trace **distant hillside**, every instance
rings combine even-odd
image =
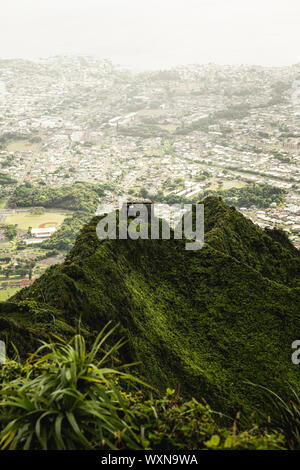
[[[141,361],[140,374],[154,385],[162,389],[168,386],[179,388],[184,395],[203,397],[217,409],[228,410],[263,408],[264,404],[258,390],[245,384],[246,379],[262,384],[284,395],[288,382],[299,391],[299,368],[291,363],[291,345],[300,329],[300,254],[280,231],[264,231],[217,198],[210,197],[205,200],[205,245],[200,251],[185,251],[185,240],[98,240],[96,233],[97,217],[85,226],[64,263],[51,267],[31,286],[21,291],[11,299],[10,303],[0,304],[0,339],[13,341],[18,347],[21,354],[31,350],[39,339],[53,332],[68,338],[79,327],[87,338],[92,338],[107,321],[120,322],[122,332],[130,339],[121,356],[124,360]]]
[[[251,184],[241,188],[233,188],[225,190],[213,191],[205,191],[203,196],[218,196],[222,197],[222,200],[228,204],[232,204],[237,207],[250,207],[253,205],[259,208],[268,208],[272,203],[281,204],[283,203],[287,192],[285,189],[262,183],[258,184]]]
[[[10,205],[16,207],[23,207],[42,206],[46,208],[58,208],[83,211],[91,213],[95,213],[99,202],[99,196],[104,196],[104,188],[90,183],[83,182],[79,182],[72,185],[61,187],[42,187],[34,186],[29,183],[25,183],[25,184],[16,188],[10,199]]]

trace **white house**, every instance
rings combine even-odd
[[[32,228],[31,231],[31,235],[36,238],[45,238],[50,237],[55,233],[56,229],[55,227],[51,227],[47,228]]]

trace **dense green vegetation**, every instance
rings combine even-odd
[[[12,141],[23,140],[29,137],[27,136],[29,135],[16,132],[5,132],[1,135],[0,136],[0,144],[6,144]]]
[[[287,152],[277,151],[279,150],[274,150],[270,152],[272,153],[272,155],[277,159],[283,163],[290,163],[292,161],[292,157]]]
[[[208,116],[200,119],[187,126],[179,127],[176,129],[176,133],[181,135],[185,135],[189,134],[194,131],[201,131],[208,132],[210,125],[214,125],[222,123],[223,120],[231,120],[242,119],[249,115],[250,110],[250,106],[246,104],[239,104],[241,105],[232,106],[219,111],[216,111]]]
[[[259,208],[267,208],[273,203],[280,204],[284,203],[284,199],[287,192],[285,189],[272,186],[264,183],[253,184],[240,188],[232,188],[227,190],[211,191],[204,192],[204,196],[211,195],[216,195],[221,196],[224,201],[228,204],[232,204],[238,207],[245,207],[249,208],[253,205]]]
[[[213,412],[207,404],[201,403],[194,399],[186,402],[173,394],[174,390],[167,389],[166,396],[161,396],[127,372],[130,366],[117,363],[115,356],[123,341],[119,341],[106,352],[105,343],[114,330],[107,331],[107,325],[100,333],[92,347],[87,349],[83,336],[76,335],[70,343],[44,344],[22,364],[18,361],[10,361],[0,368],[1,391],[0,396],[0,445],[2,449],[68,450],[77,449],[160,449],[283,449],[285,445],[284,438],[278,432],[253,426],[250,431],[239,431],[239,415],[233,419]],[[136,388],[143,386],[143,391]]]
[[[267,208],[273,203],[280,204],[284,203],[286,193],[285,189],[280,188],[263,183],[258,184],[250,184],[241,188],[233,188],[226,190],[207,190],[191,198],[187,198],[184,196],[179,196],[173,193],[166,195],[160,190],[155,196],[155,201],[158,202],[171,204],[180,203],[196,203],[199,199],[199,197],[204,198],[208,196],[221,196],[225,203],[233,205],[237,207],[245,207],[249,208],[253,205],[259,208]],[[151,198],[151,196],[145,188],[142,188],[136,195],[145,198]],[[170,185],[167,189],[174,189]],[[199,179],[203,179],[203,175],[201,175]]]
[[[130,412],[126,410],[121,396],[115,385],[116,380],[134,380],[132,376],[117,369],[109,369],[109,358],[120,347],[121,341],[112,347],[109,352],[103,354],[100,360],[95,359],[97,353],[111,332],[107,334],[104,328],[98,336],[90,352],[86,351],[84,339],[76,335],[73,345],[43,345],[38,351],[33,361],[29,359],[23,368],[16,363],[17,372],[13,370],[15,378],[9,377],[12,369],[8,366],[2,372],[2,397],[0,413],[1,423],[5,425],[0,434],[0,441],[2,448],[45,449],[69,449],[84,448],[91,449],[97,446],[116,449],[118,441],[130,448],[137,448],[135,434],[132,429]]]
[[[99,197],[104,194],[104,188],[90,183],[83,183],[79,182],[69,186],[59,187],[41,187],[33,186],[29,183],[25,183],[25,184],[16,188],[10,199],[10,205],[16,207],[25,207],[40,206],[48,208],[58,208],[83,211],[91,213],[95,213],[99,202]]]
[[[90,220],[92,216],[83,211],[78,211],[65,219],[62,224],[52,237],[41,244],[41,248],[50,249],[54,249],[68,251],[71,249],[84,224]]]
[[[5,173],[0,173],[0,186],[3,185],[8,185],[15,184],[17,181]]]
[[[17,187],[11,197],[9,202],[12,207],[32,207],[31,213],[36,214],[40,214],[44,212],[45,208],[57,208],[75,211],[67,217],[54,235],[48,240],[42,243],[40,247],[46,249],[55,249],[69,251],[73,245],[83,225],[88,222],[95,213],[97,209],[100,199],[104,194],[106,187],[105,185],[99,186],[92,184],[79,182],[69,186],[45,188],[47,187],[34,186],[29,183],[25,183],[24,185]]]
[[[250,386],[247,380],[266,387],[288,400],[292,397],[289,385],[299,394],[299,370],[291,361],[291,345],[300,326],[300,254],[283,233],[276,230],[263,230],[215,197],[205,199],[205,245],[200,251],[185,251],[185,240],[99,240],[96,235],[96,226],[100,218],[95,216],[84,228],[63,264],[50,267],[33,285],[19,292],[6,303],[0,303],[0,338],[7,343],[9,356],[15,354],[11,342],[17,345],[21,359],[37,347],[40,339],[47,339],[51,333],[70,339],[79,330],[89,345],[107,322],[120,323],[119,333],[129,339],[128,343],[116,353],[116,359],[126,363],[140,361],[135,374],[163,392],[168,388],[179,390],[184,398],[174,408],[156,403],[162,417],[159,423],[149,420],[149,438],[145,438],[145,446],[175,445],[176,437],[167,431],[175,428],[175,414],[184,428],[182,432],[188,440],[189,432],[204,433],[200,418],[202,407],[191,410],[191,429],[180,414],[189,409],[191,396],[201,403],[203,396],[213,409],[234,417],[241,411],[240,427],[248,430],[249,423],[266,423],[271,415],[271,422],[277,423],[278,413],[271,401],[266,401],[259,387]],[[223,446],[229,436],[221,433],[212,425],[203,442],[200,437],[191,437],[192,446]],[[146,396],[142,400],[133,397],[133,405],[150,413],[153,406]],[[260,445],[280,445],[280,438],[275,435]],[[114,331],[107,343],[113,345],[119,336]],[[167,442],[163,441],[162,434],[168,435]],[[220,437],[210,440],[216,433]]]
[[[12,240],[16,237],[17,233],[17,230],[15,226],[13,225],[4,225],[0,226],[3,227],[5,232],[5,237],[9,240],[11,241]]]
[[[14,156],[15,155],[10,154],[6,155],[5,160],[3,160],[1,164],[2,168],[4,168],[12,166],[12,164],[14,160]]]

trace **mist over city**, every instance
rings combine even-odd
[[[300,38],[299,25],[300,9],[298,0],[242,0],[165,0],[161,1],[157,0],[42,0],[2,0],[0,10],[0,58],[35,58],[57,55],[91,55],[103,59],[110,59],[114,62],[139,69],[150,69],[165,68],[192,63],[243,64],[271,66],[291,65],[299,62],[299,47]]]

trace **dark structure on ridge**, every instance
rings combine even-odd
[[[129,210],[132,208],[136,205],[141,205],[141,204],[145,206],[147,210],[147,219],[143,221],[150,223],[154,216],[154,206],[153,202],[149,199],[139,198],[137,198],[131,201],[128,201],[123,204],[123,209],[125,205],[127,207],[126,208],[127,219],[134,218],[143,214],[138,214],[135,216],[129,215]]]

